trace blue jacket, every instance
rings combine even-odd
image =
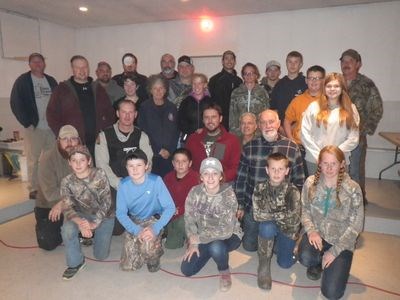
[[[36,103],[34,91],[33,84],[30,70],[18,77],[14,84],[11,92],[10,101],[10,105],[13,113],[20,124],[26,128],[32,125],[35,127],[38,125],[39,118]],[[44,74],[52,90],[52,92],[57,85],[57,81],[51,76]]]

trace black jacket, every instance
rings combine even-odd
[[[12,89],[10,99],[10,105],[13,113],[20,124],[26,128],[32,125],[35,127],[37,126],[39,119],[38,112],[31,75],[30,71],[19,76],[15,82]],[[57,81],[52,77],[46,74],[44,74],[49,84],[52,92],[57,85]]]

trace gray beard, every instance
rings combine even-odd
[[[274,131],[270,131],[269,135],[264,133],[262,134],[264,138],[267,142],[273,142],[277,140],[278,136],[278,132],[276,130]]]

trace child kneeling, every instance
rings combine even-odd
[[[147,173],[148,165],[148,160],[146,155],[141,149],[137,149],[132,152],[128,153],[125,159],[127,169],[129,176],[122,179],[119,185],[117,193],[117,218],[126,230],[123,248],[121,256],[120,266],[122,270],[136,270],[142,267],[146,262],[149,272],[157,272],[160,268],[160,257],[164,254],[161,243],[162,228],[166,225],[175,213],[175,205],[165,185],[160,177],[156,175]]]
[[[271,260],[273,253],[274,243],[277,243],[276,247],[277,261],[279,266],[283,268],[290,268],[296,261],[295,257],[293,253],[300,226],[301,207],[300,194],[296,186],[284,179],[289,172],[289,162],[286,156],[280,153],[274,153],[268,156],[266,171],[269,177],[267,181],[259,183],[255,188],[253,194],[253,211],[254,219],[259,222],[258,251],[259,260],[258,273],[258,284],[259,288],[268,290],[271,289],[272,281],[270,267]]]

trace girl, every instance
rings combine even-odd
[[[345,171],[345,156],[338,146],[325,146],[319,154],[317,172],[306,180],[302,193],[302,213],[301,220],[305,233],[299,247],[299,259],[302,264],[307,267],[307,277],[312,280],[316,280],[320,278],[322,272],[321,290],[323,295],[329,299],[338,299],[343,296],[350,271],[356,240],[363,227],[364,212],[361,189],[357,183],[353,181]]]
[[[185,204],[185,227],[188,240],[188,247],[184,255],[183,261],[181,265],[181,271],[186,276],[192,276],[201,270],[211,257],[214,260],[220,273],[220,291],[228,291],[232,285],[229,267],[229,252],[238,248],[240,244],[242,234],[239,223],[236,217],[236,213],[238,206],[237,200],[234,192],[231,186],[227,184],[221,184],[223,177],[223,171],[221,163],[216,158],[210,157],[202,161],[200,169],[200,177],[202,184],[196,186],[190,191]]]
[[[310,104],[304,114],[302,121],[301,135],[302,143],[306,150],[306,154],[305,158],[309,174],[315,173],[317,168],[316,162],[319,153],[322,148],[327,145],[337,145],[345,154],[346,160],[346,164],[349,164],[349,160],[350,152],[358,145],[359,135],[358,124],[359,126],[359,113],[346,92],[345,83],[342,75],[337,73],[331,73],[325,79],[323,91],[323,95],[316,101]]]

